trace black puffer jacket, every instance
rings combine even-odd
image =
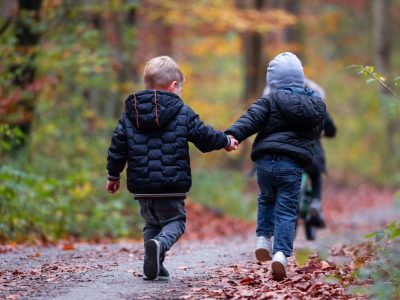
[[[322,128],[322,122],[326,114],[326,110],[325,105],[319,96],[312,91],[304,89],[294,88],[284,88],[261,98],[249,107],[248,111],[241,116],[226,132],[234,136],[240,142],[252,135],[259,132],[254,142],[251,156],[254,161],[261,156],[267,154],[276,154],[286,156],[295,160],[304,167],[308,166],[312,162],[313,154],[313,149],[315,141],[319,136]]]
[[[108,160],[107,169],[110,177],[118,178],[128,161],[127,176],[127,182],[128,190],[135,194],[135,198],[183,196],[191,188],[191,175],[188,142],[192,142],[203,152],[207,152],[220,149],[227,146],[229,140],[225,134],[206,125],[200,120],[198,115],[175,94],[163,91],[145,90],[128,97],[125,104],[125,109],[114,132],[108,154]]]
[[[306,171],[309,173],[315,173],[326,172],[325,152],[321,142],[321,139],[317,139],[315,144],[314,147],[314,154],[312,163]],[[323,121],[323,137],[330,138],[334,138],[336,135],[336,127],[334,122],[332,118],[329,114],[328,111]]]

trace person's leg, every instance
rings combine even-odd
[[[321,198],[322,188],[322,177],[321,172],[317,171],[314,171],[307,174],[309,175],[311,182],[311,186],[312,190],[311,191],[311,195],[310,195],[313,199],[317,199],[322,200]]]
[[[144,243],[145,254],[143,264],[143,280],[152,280],[157,279],[160,271],[160,255],[161,247],[159,242],[154,238],[158,235],[162,228],[159,223],[157,217],[155,213],[154,204],[154,200],[151,199],[147,200],[139,200],[140,208],[140,212],[142,216],[145,221],[145,225],[143,229]]]
[[[275,210],[275,235],[273,251],[272,273],[274,277],[279,280],[286,277],[287,257],[292,256],[293,247],[293,243],[295,236],[295,230],[297,219],[297,209],[300,193],[302,174],[303,170],[294,162],[284,159],[279,163],[277,163],[274,172],[277,188],[277,192]]]
[[[322,197],[322,173],[318,170],[314,170],[311,172],[309,172],[309,178],[310,176],[312,190],[310,195],[312,199],[307,217],[306,218],[306,222],[308,222],[314,226],[321,228],[325,228],[325,220],[323,212],[321,203]]]
[[[271,160],[264,158],[257,161],[257,181],[260,191],[258,197],[257,223],[256,234],[257,237],[256,242],[255,256],[258,261],[263,262],[268,261],[272,259],[272,237],[274,234],[274,219],[275,191],[273,186],[273,182],[271,174]]]
[[[295,164],[294,163],[292,168],[290,168],[286,165],[284,170],[276,172],[276,176],[277,192],[275,210],[275,229],[274,248],[273,250],[274,254],[280,251],[287,257],[292,256],[293,247],[293,243],[295,236],[295,230],[297,219],[297,210],[299,199],[302,174],[302,169]]]
[[[273,178],[270,171],[266,166],[259,164],[257,166],[257,181],[260,191],[258,197],[257,225],[256,230],[256,234],[259,238],[259,236],[271,237],[274,235],[275,219],[274,208],[275,210],[275,203],[276,191],[273,186]]]
[[[155,212],[159,222],[162,227],[161,232],[154,238],[161,242],[162,248],[162,255],[164,255],[181,236],[185,232],[186,212],[184,202],[184,200],[168,199],[159,199],[155,204]]]
[[[140,208],[140,213],[143,218],[145,222],[145,224],[143,228],[143,233],[144,243],[145,243],[149,240],[155,238],[160,232],[162,228],[160,224],[159,224],[155,214],[152,200],[139,200]]]

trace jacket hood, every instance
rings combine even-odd
[[[125,113],[131,121],[134,126],[139,129],[150,130],[158,129],[163,127],[170,122],[170,121],[182,108],[184,104],[181,98],[176,94],[164,91],[154,90],[146,90],[130,95],[125,102]]]
[[[313,91],[305,88],[295,88],[292,87],[288,88],[283,88],[279,89],[272,95],[275,102],[287,121],[292,124],[301,128],[311,128],[320,125],[326,115],[326,107],[320,96]]]
[[[301,61],[297,57],[297,56],[290,52],[285,52],[276,56],[269,64],[267,71],[267,85],[270,92],[274,92],[278,89],[284,87],[295,87],[304,88],[304,72],[303,67]]]

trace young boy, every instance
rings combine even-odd
[[[272,273],[277,280],[286,277],[287,258],[292,254],[302,173],[304,168],[311,163],[313,155],[313,146],[321,131],[321,123],[325,116],[325,105],[319,96],[304,88],[304,76],[302,64],[294,54],[286,52],[278,55],[270,63],[267,70],[267,82],[270,93],[253,104],[226,132],[241,142],[253,134],[258,133],[253,145],[251,157],[256,162],[257,172],[257,180],[260,190],[258,201],[256,257],[260,261],[272,260]],[[272,248],[272,236],[274,236],[274,244]]]
[[[203,123],[195,112],[181,100],[180,95],[184,81],[184,77],[178,65],[172,58],[164,56],[151,59],[145,66],[144,73],[145,90],[129,96],[125,103],[125,111],[122,115],[114,132],[108,152],[107,164],[108,176],[106,190],[113,195],[119,188],[119,181],[120,175],[127,162],[127,185],[128,189],[140,203],[140,212],[145,221],[145,225],[143,229],[145,253],[144,262],[144,274],[143,278],[149,280],[169,278],[169,274],[163,265],[165,254],[184,232],[185,228],[186,214],[184,204],[184,199],[191,186],[191,173],[188,141],[193,142],[203,153],[224,148],[228,151],[236,149],[237,141]]]

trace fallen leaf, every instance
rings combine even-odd
[[[255,284],[256,280],[253,278],[247,277],[243,279],[240,282],[240,284],[245,285],[251,285]]]
[[[321,269],[324,270],[325,270],[332,267],[329,263],[325,261],[321,261]]]
[[[62,250],[68,251],[75,250],[75,248],[73,244],[64,244],[62,248]]]

